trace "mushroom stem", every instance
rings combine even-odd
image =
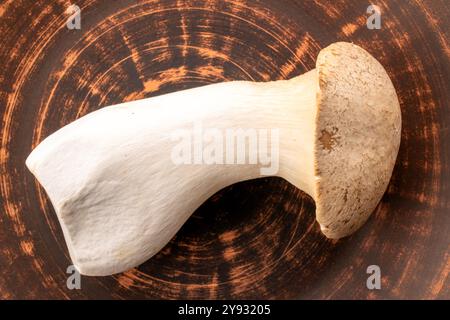
[[[281,176],[314,198],[314,140],[316,109],[317,73],[313,70],[303,75],[289,80],[261,83],[239,81],[216,84],[103,108],[77,120],[54,133],[37,146],[26,161],[28,167],[46,189],[61,223],[73,262],[80,272],[87,275],[103,275],[124,271],[145,261],[165,246],[195,210],[212,195],[221,189],[234,183],[267,175]],[[224,150],[235,152],[233,163],[226,162],[227,152],[222,157],[223,164],[206,164],[202,158],[209,143],[202,141],[204,148],[196,148],[200,124],[204,133],[217,133],[224,143]],[[174,156],[182,133],[191,133],[192,152],[187,163],[176,163]],[[234,148],[227,150],[227,130],[245,135],[247,155],[244,164],[238,164],[238,137],[234,141]],[[271,163],[262,164],[260,153],[263,148],[261,130],[267,130],[267,154]],[[259,146],[255,149],[250,149],[250,139],[255,137],[256,132]],[[250,164],[251,152],[258,160],[257,164]]]

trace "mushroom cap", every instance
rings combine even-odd
[[[318,111],[316,121],[315,169],[316,181],[316,218],[320,225],[323,233],[329,238],[338,239],[349,235],[362,226],[376,207],[386,190],[395,164],[399,148],[401,135],[401,112],[395,89],[387,73],[381,64],[365,50],[351,43],[338,42],[331,45],[320,52],[316,63],[319,85],[317,96]]]

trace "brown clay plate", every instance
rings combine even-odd
[[[292,298],[450,298],[449,272],[450,268],[450,130],[450,47],[449,40],[450,2],[443,0],[417,1],[376,1],[381,10],[382,29],[369,30],[366,25],[368,1],[220,0],[76,1],[81,10],[81,30],[69,30],[66,26],[68,1],[7,1],[0,1],[0,106],[1,128],[0,168],[0,298]],[[108,277],[82,277],[81,290],[68,290],[66,269],[71,263],[54,211],[43,190],[24,166],[24,160],[33,147],[57,129],[83,115],[104,106],[221,81],[240,80],[264,81],[290,78],[313,68],[320,49],[335,41],[351,41],[365,48],[385,66],[398,92],[403,116],[402,144],[393,177],[387,193],[366,225],[353,236],[339,241],[325,239],[314,221],[314,202],[282,179],[269,178],[241,183],[222,190],[200,208],[170,243],[156,257],[128,272]],[[367,290],[368,265],[381,266],[382,290]]]

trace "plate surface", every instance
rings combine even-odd
[[[31,5],[12,0],[0,3],[0,114],[1,120],[0,177],[0,298],[277,298],[450,298],[450,235],[450,107],[450,37],[449,33],[450,5],[448,1],[377,1],[381,11],[381,29],[370,30],[366,27],[368,2],[358,1],[230,0],[76,1],[81,10],[81,30],[69,30],[66,26],[68,1],[38,1]],[[108,277],[82,277],[80,290],[66,289],[67,268],[71,263],[54,211],[43,190],[24,166],[25,159],[34,146],[55,130],[92,111],[104,106],[222,81],[241,80],[265,81],[291,78],[313,68],[319,50],[335,41],[350,41],[364,47],[382,63],[393,80],[401,103],[403,120],[402,144],[393,177],[387,193],[366,225],[352,237],[338,241],[324,239],[314,219],[314,202],[282,179],[268,178],[241,183],[222,190],[203,205],[161,253],[141,266],[125,273]],[[383,289],[371,291],[366,286],[368,265],[380,265]]]

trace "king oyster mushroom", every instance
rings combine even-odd
[[[191,128],[194,121],[201,121],[213,128],[279,128],[279,169],[277,174],[311,196],[316,202],[316,218],[324,235],[336,239],[350,235],[363,225],[378,204],[388,185],[399,149],[401,129],[401,116],[398,99],[390,78],[379,62],[363,49],[350,43],[338,42],[320,51],[315,69],[293,79],[261,83],[242,81],[220,83],[103,108],[84,116],[50,135],[37,146],[26,160],[26,165],[45,189],[53,205],[62,228],[72,261],[80,273],[93,276],[114,274],[139,265],[161,250],[202,203],[219,190],[236,182],[261,177],[261,164],[225,165],[221,164],[203,165],[175,164],[171,157],[174,146],[172,134],[175,130]]]

